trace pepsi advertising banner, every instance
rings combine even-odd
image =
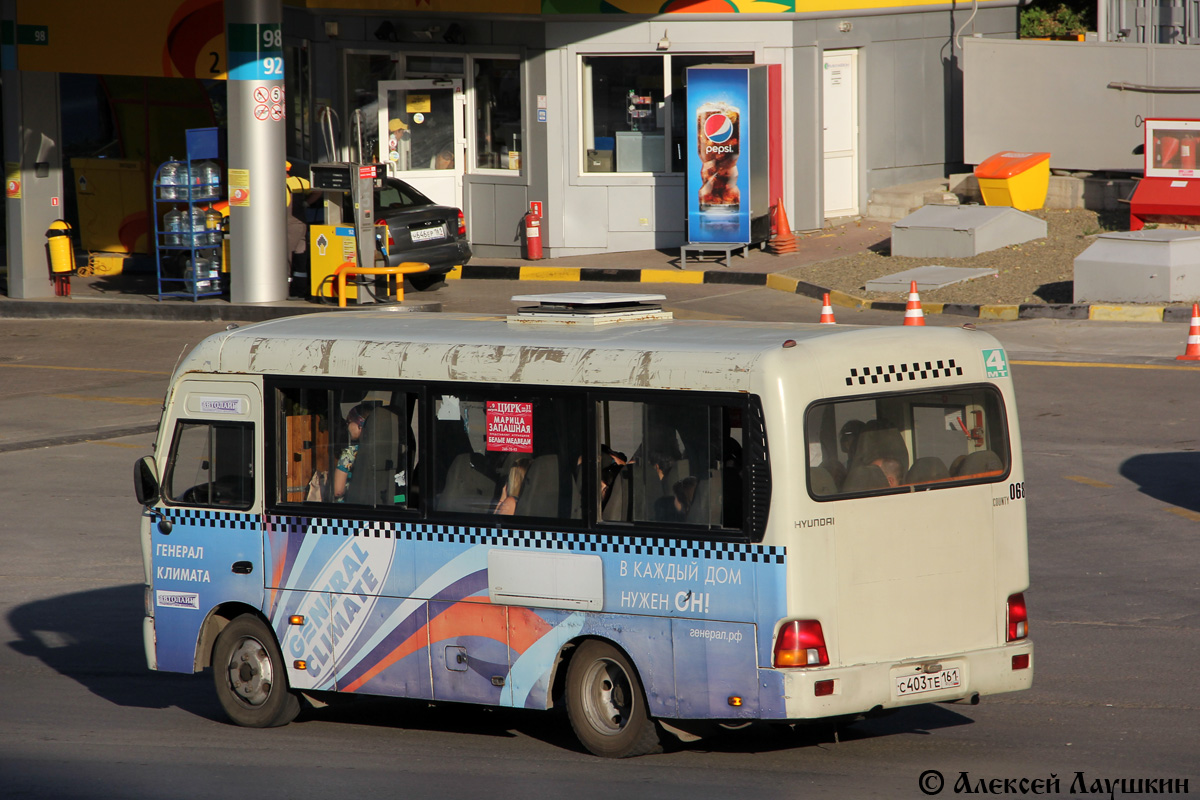
[[[752,150],[742,145],[752,140],[750,105],[749,72],[745,67],[692,67],[687,70],[688,119],[689,141],[687,170],[688,232],[690,243],[747,243],[751,241],[749,180],[752,173]]]

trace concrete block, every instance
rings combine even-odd
[[[997,273],[996,269],[984,268],[954,268],[941,265],[928,265],[907,270],[871,280],[866,283],[865,290],[875,292],[894,292],[907,291],[914,280],[917,284],[918,291],[924,292],[982,277],[993,275]]]
[[[982,194],[977,179],[972,172],[949,175],[948,190],[960,198],[960,204],[974,203],[982,204]]]
[[[1051,209],[1070,209],[1083,208],[1084,192],[1084,181],[1079,179],[1067,178],[1060,176],[1051,176],[1048,189],[1045,207]]]
[[[1156,229],[1102,234],[1074,260],[1074,299],[1076,303],[1107,303],[1120,302],[1143,303],[1195,301],[1200,298],[1200,233],[1181,230]]]
[[[872,203],[868,205],[867,214],[868,218],[882,220],[900,220],[912,212],[913,207],[899,207],[888,204],[878,203]]]
[[[925,192],[922,198],[924,205],[959,205],[960,203],[957,195],[947,191],[936,191],[932,192]]]
[[[1042,238],[1047,235],[1047,225],[1045,221],[1012,208],[971,206],[926,206],[892,225],[892,256],[943,258],[965,258],[1002,247]]]

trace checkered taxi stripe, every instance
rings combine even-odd
[[[631,537],[584,533],[570,533],[416,523],[412,524],[339,519],[280,516],[267,518],[271,527],[279,532],[311,535],[348,536],[409,541],[528,548],[538,550],[584,553],[603,553],[718,560],[737,562],[783,564],[786,548],[742,543],[655,537]],[[165,516],[174,523],[221,529],[261,530],[261,519],[251,514],[174,508],[165,510]]]
[[[958,377],[963,375],[963,368],[956,365],[954,359],[870,366],[859,368],[852,368],[845,380],[847,386],[884,383],[911,381],[922,379]]]

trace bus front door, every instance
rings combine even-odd
[[[230,602],[261,610],[264,596],[261,517],[253,511],[261,502],[258,488],[255,420],[260,414],[260,393],[255,383],[184,381],[168,411],[172,435],[160,489],[165,503],[156,511],[162,516],[151,528],[150,552],[158,670],[192,672],[196,669],[200,630],[213,608]]]

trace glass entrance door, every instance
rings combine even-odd
[[[462,203],[462,179],[465,161],[465,141],[463,117],[464,99],[461,79],[413,79],[379,82],[379,115],[380,147],[379,160],[386,165],[388,174],[406,181],[438,203],[461,207]]]

